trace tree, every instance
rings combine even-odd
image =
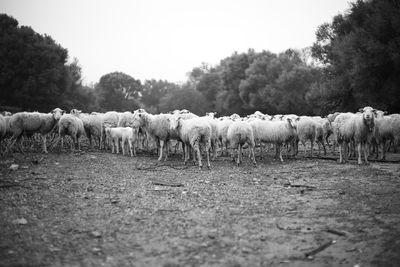
[[[338,15],[334,17],[332,22],[321,25],[317,30],[316,35],[317,39],[312,48],[312,55],[325,64],[325,72],[327,79],[326,86],[329,90],[325,99],[329,101],[336,101],[336,109],[345,110],[353,110],[359,107],[369,105],[392,112],[400,112],[400,74],[400,45],[399,41],[400,37],[400,6],[397,1],[387,0],[360,1],[360,0],[352,4],[346,15]]]
[[[202,94],[193,88],[193,86],[189,83],[183,84],[183,86],[171,89],[160,101],[160,112],[167,112],[172,111],[176,109],[187,109],[196,114],[200,115],[204,114],[210,110],[210,104]]]
[[[48,111],[56,106],[60,106],[63,103],[62,96],[69,84],[68,77],[68,71],[65,65],[68,57],[68,52],[47,35],[42,36],[29,27],[23,26],[19,27],[17,20],[5,14],[0,14],[0,105],[12,106],[17,107],[23,110],[29,110]]]
[[[160,111],[159,104],[160,106],[160,101],[168,92],[177,88],[178,87],[176,84],[168,82],[169,81],[157,80],[154,79],[150,80],[146,80],[143,85],[143,89],[141,98],[141,102],[144,106],[144,107],[148,112],[155,113],[159,113]]]
[[[102,76],[99,82],[96,86],[96,90],[99,97],[99,104],[100,108],[104,111],[108,111],[112,110],[119,111],[134,110],[139,108],[139,99],[141,95],[142,87],[140,80],[136,80],[132,77],[124,73],[120,72],[114,72]]]

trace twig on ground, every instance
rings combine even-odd
[[[289,182],[282,184],[287,187],[304,187],[308,189],[314,189],[318,187],[314,186],[307,185],[297,184],[292,184]]]
[[[305,257],[309,259],[312,259],[314,255],[315,255],[320,252],[324,250],[333,244],[337,243],[336,242],[336,240],[331,240],[323,244],[317,248],[309,252],[305,253]]]
[[[181,183],[168,182],[158,181],[152,181],[152,184],[155,185],[163,186],[178,187],[182,187],[185,185]]]
[[[329,229],[329,227],[326,231],[326,232],[334,234],[340,236],[346,236],[346,233],[332,229]]]

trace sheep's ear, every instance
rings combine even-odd
[[[300,117],[298,117],[294,120],[297,121],[301,120],[300,119]]]
[[[360,109],[357,111],[362,112],[364,111],[364,108],[358,108]]]
[[[383,114],[386,115],[389,113],[386,111],[385,110]]]

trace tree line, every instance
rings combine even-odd
[[[235,52],[214,66],[204,63],[188,71],[186,83],[178,84],[164,80],[153,79],[141,81],[119,71],[103,75],[93,86],[82,85],[82,70],[77,58],[68,62],[68,51],[49,36],[36,33],[32,28],[18,25],[18,21],[5,14],[0,14],[0,109],[13,111],[28,110],[48,111],[56,106],[68,110],[76,107],[86,112],[115,110],[122,111],[143,108],[153,113],[167,112],[176,109],[188,109],[197,114],[203,114],[208,111],[215,111],[222,115],[235,113],[245,115],[258,110],[264,113],[323,115],[336,111],[354,111],[363,106],[370,105],[393,113],[400,112],[400,15],[400,2],[392,0],[359,1],[350,4],[348,11],[334,17],[331,22],[324,23],[316,29],[316,40],[312,46],[301,50],[289,49],[280,53],[273,53],[267,50],[259,52],[252,49],[242,53]]]

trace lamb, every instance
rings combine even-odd
[[[294,123],[291,119],[287,118],[286,120],[282,121],[274,121],[262,120],[254,121],[250,123],[253,129],[255,141],[256,140],[260,142],[272,143],[276,145],[276,155],[277,157],[279,152],[279,157],[282,163],[283,162],[281,145],[289,143],[294,141],[297,135],[296,131],[296,127]]]
[[[59,108],[57,108],[49,113],[29,112],[22,112],[16,113],[11,116],[9,123],[10,131],[12,134],[12,138],[13,140],[10,146],[11,149],[17,140],[21,141],[22,136],[24,134],[31,135],[35,133],[40,133],[43,141],[43,152],[48,154],[46,143],[46,135],[53,130],[54,127],[57,126],[57,122],[58,122],[65,111]],[[19,147],[22,152],[22,145],[20,141]]]
[[[177,132],[181,141],[185,144],[185,161],[184,159],[185,165],[189,158],[189,144],[193,149],[193,160],[195,163],[195,153],[197,152],[198,161],[199,169],[203,168],[202,167],[202,159],[200,151],[200,144],[204,144],[207,160],[207,166],[210,170],[209,152],[211,145],[212,128],[210,124],[207,119],[201,118],[196,118],[184,120],[184,119],[171,116],[168,120],[170,124],[170,129]]]
[[[121,141],[122,151],[123,155],[125,155],[125,143],[128,142],[131,157],[136,156],[136,152],[135,145],[137,134],[138,128],[124,127],[117,127],[113,128],[107,127],[105,129],[106,136],[111,140],[112,148],[112,153],[119,153],[119,141]]]
[[[108,111],[110,112],[106,112],[103,116],[102,133],[103,137],[104,136],[106,127],[117,127],[119,119],[119,113],[115,111]],[[104,138],[104,147],[106,150],[106,138]]]
[[[63,114],[59,121],[59,127],[58,131],[59,135],[59,139],[61,139],[61,148],[62,150],[64,146],[64,142],[63,142],[65,135],[69,135],[73,140],[73,143],[71,143],[71,151],[73,145],[78,145],[78,150],[80,150],[81,149],[79,139],[80,137],[85,135],[84,125],[82,120],[78,117],[78,113],[77,113],[73,111],[72,114]]]
[[[254,151],[255,145],[253,130],[251,126],[248,122],[242,121],[234,121],[229,127],[227,133],[227,137],[229,141],[230,146],[232,150],[232,159],[235,160],[235,149],[237,149],[238,156],[236,162],[238,166],[242,161],[242,146],[246,143],[250,146],[250,150],[254,166],[256,163]]]
[[[358,164],[362,164],[361,153],[361,147],[364,151],[364,158],[366,163],[368,163],[368,145],[372,138],[374,132],[375,124],[375,110],[371,107],[365,107],[358,110],[362,113],[357,114],[349,113],[342,113],[336,117],[333,125],[335,138],[337,142],[340,146],[340,157],[339,162],[342,163],[346,162],[348,156],[346,151],[348,144],[353,140],[357,146],[358,156]],[[343,151],[346,158],[343,161]]]

